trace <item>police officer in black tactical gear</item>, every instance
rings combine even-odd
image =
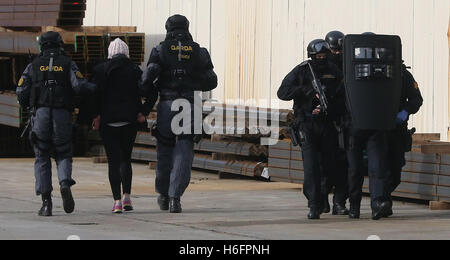
[[[59,33],[50,31],[42,35],[39,40],[41,51],[40,55],[26,68],[18,84],[17,93],[19,102],[23,108],[29,108],[32,113],[30,137],[31,142],[34,147],[35,157],[36,194],[42,196],[43,203],[39,216],[52,216],[52,173],[51,156],[56,160],[59,181],[64,211],[69,214],[74,211],[75,205],[70,188],[76,183],[72,178],[72,102],[75,94],[90,93],[95,91],[96,86],[87,82],[83,77],[76,64],[66,57],[62,48],[63,42]]]
[[[364,165],[364,150],[367,151],[368,161],[369,185],[371,198],[372,220],[378,220],[385,216],[392,207],[392,203],[389,199],[389,189],[388,181],[389,177],[388,164],[388,134],[390,130],[394,129],[401,89],[401,40],[398,36],[382,35],[376,35],[372,33],[365,33],[361,35],[347,35],[344,39],[344,69],[347,104],[351,116],[348,125],[349,136],[347,145],[349,169],[349,190],[350,210],[349,217],[355,219],[360,218],[360,209],[362,197],[362,188],[367,170]]]
[[[408,122],[410,116],[417,113],[423,104],[423,98],[418,84],[411,73],[410,73],[405,65],[403,65],[402,82],[402,91],[399,112],[397,116],[397,124],[396,128],[388,133],[389,153],[389,178],[388,182],[389,188],[389,192],[392,194],[401,183],[401,177],[402,169],[406,164],[405,157],[405,153],[411,151],[412,141],[412,133],[408,128]],[[387,214],[386,217],[393,216],[392,207]]]
[[[278,91],[278,97],[284,101],[294,100],[294,109],[296,118],[294,135],[302,147],[305,177],[304,188],[304,193],[307,198],[310,211],[308,219],[320,219],[323,207],[324,195],[321,191],[321,177],[335,174],[337,142],[337,133],[333,120],[345,112],[345,96],[342,81],[342,73],[336,66],[328,61],[330,51],[328,43],[323,40],[313,40],[308,47],[308,55],[311,59],[300,64],[287,75]]]
[[[326,35],[325,39],[330,46],[331,55],[330,56],[330,61],[334,63],[337,67],[338,66],[341,71],[343,70],[343,60],[342,51],[343,40],[345,36],[343,32],[337,31],[331,31]]]
[[[339,148],[336,152],[336,174],[333,174],[333,179],[324,176],[322,180],[322,192],[324,195],[324,207],[323,212],[328,214],[331,210],[328,199],[328,195],[334,186],[333,212],[332,210],[333,215],[348,215],[348,210],[346,207],[346,201],[348,197],[348,164],[345,146],[345,116],[340,118],[336,118],[335,123],[338,132],[339,144]],[[345,35],[339,31],[331,31],[326,35],[325,39],[329,45],[331,53],[329,59],[333,63],[342,71],[343,63],[342,49],[343,39]]]
[[[159,97],[157,127],[154,131],[158,141],[157,146],[158,162],[157,166],[156,189],[159,194],[158,203],[162,211],[170,210],[171,213],[182,213],[181,198],[190,183],[191,171],[194,155],[194,134],[200,134],[193,131],[189,133],[175,134],[171,126],[174,117],[182,111],[172,111],[171,107],[176,101],[185,100],[191,107],[191,122],[182,121],[183,126],[190,125],[191,129],[194,124],[194,91],[207,92],[217,88],[217,76],[213,70],[213,65],[208,51],[194,41],[189,31],[189,22],[187,18],[181,15],[174,15],[168,19],[166,24],[167,34],[165,41],[152,50],[148,66],[143,75],[143,87],[151,101]]]

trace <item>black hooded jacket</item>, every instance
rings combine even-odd
[[[138,113],[142,113],[147,116],[152,108],[147,108],[147,104],[142,104],[141,94],[139,88],[140,81],[142,74],[141,69],[128,58],[124,55],[116,55],[110,60],[95,67],[93,80],[99,87],[99,91],[96,98],[94,116],[100,115],[102,124],[122,122],[136,123]]]

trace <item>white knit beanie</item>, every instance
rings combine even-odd
[[[115,55],[122,54],[128,57],[129,59],[129,49],[126,43],[119,38],[118,38],[111,42],[108,50],[109,56],[108,54],[108,59],[112,59]]]

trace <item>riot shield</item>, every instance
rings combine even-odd
[[[390,130],[395,128],[396,121],[396,117],[399,111],[402,83],[401,79],[402,69],[402,46],[400,37],[396,36],[380,35],[347,35],[344,39],[344,74],[348,108],[351,112],[353,127],[357,129],[368,130]]]

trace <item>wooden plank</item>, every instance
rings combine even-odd
[[[439,170],[439,165],[435,164],[423,163],[407,162],[405,168],[404,166],[403,171],[408,172],[424,173],[435,174],[439,174],[440,168]]]
[[[15,117],[19,117],[20,115],[20,108],[15,106],[11,106],[0,104],[0,114],[7,116]]]
[[[450,155],[449,155],[444,154],[440,156],[441,158],[440,163],[446,165],[450,165]]]
[[[441,137],[439,133],[432,133],[428,134],[414,134],[413,137],[413,143],[425,143],[429,141],[440,141],[441,139]]]
[[[439,174],[441,175],[450,176],[450,165],[444,165],[442,164],[438,167],[440,167]]]
[[[439,186],[443,186],[450,187],[450,176],[445,176],[441,175],[436,177],[438,177],[438,184]]]
[[[273,146],[270,146],[269,149],[269,157],[283,159],[288,159],[288,161],[291,157],[291,152],[288,150],[284,150],[274,149]]]
[[[438,164],[440,163],[440,155],[438,154],[424,154],[420,153],[410,152],[409,154],[408,152],[405,156],[406,161],[413,162],[425,163]]]
[[[8,94],[0,94],[0,104],[11,106],[20,107],[19,103],[18,105],[17,97],[14,93],[14,95]]]
[[[428,185],[412,183],[401,183],[397,189],[398,192],[408,193],[424,195],[435,196],[437,195],[437,190],[436,186],[432,185]]]
[[[283,159],[269,158],[269,167],[281,168],[288,169],[300,170],[304,170],[303,163],[302,161],[288,160]]]
[[[290,177],[292,180],[301,181],[302,184],[304,180],[304,172],[302,171],[294,170],[290,170]]]
[[[289,169],[285,169],[277,168],[270,167],[269,170],[269,175],[271,178],[274,177],[278,178],[289,179],[290,177],[290,173]]]
[[[436,211],[445,210],[450,210],[450,202],[436,201],[430,201],[429,206],[430,210]]]
[[[448,198],[446,199],[450,201],[450,187],[438,186],[437,187],[437,195],[439,198],[443,197]]]
[[[430,143],[422,145],[421,148],[422,153],[427,154],[434,154],[438,153],[443,154],[450,154],[450,143],[442,142],[432,142],[434,143]]]
[[[435,185],[439,184],[439,176],[434,174],[413,173],[410,172],[403,172],[402,175],[402,182],[412,183],[419,184]]]
[[[0,114],[0,125],[5,125],[18,128],[20,127],[20,119],[17,117],[13,117],[6,115],[4,115]]]
[[[290,167],[290,160],[280,159],[273,158],[269,158],[269,167],[281,168],[285,169],[289,169]]]

